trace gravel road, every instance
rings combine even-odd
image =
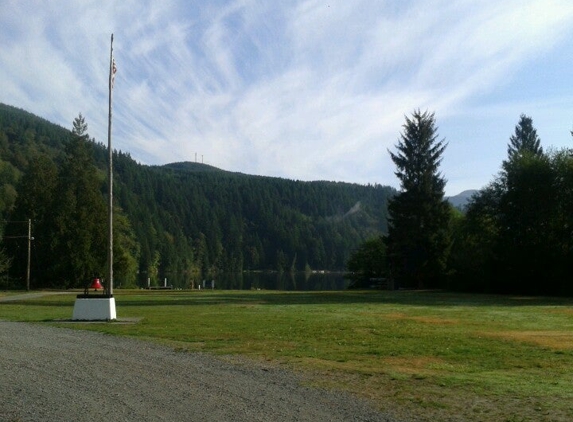
[[[242,362],[233,362],[205,354],[177,352],[168,347],[133,339],[111,336],[93,332],[65,329],[36,324],[0,321],[0,421],[93,421],[97,420],[122,421],[274,421],[395,421],[350,396],[302,386],[296,375],[285,370]]]

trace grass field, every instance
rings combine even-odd
[[[432,421],[573,421],[573,299],[463,295],[439,292],[306,292],[228,291],[115,291],[118,318],[142,318],[133,324],[107,323],[60,323],[56,320],[71,318],[75,295],[50,296],[17,302],[0,303],[0,319],[40,322],[158,341],[184,351],[198,351],[227,355],[240,355],[302,371],[310,384],[322,387],[342,389],[371,400],[381,409],[403,418]]]

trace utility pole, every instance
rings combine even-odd
[[[30,278],[31,256],[31,239],[32,241],[31,232],[31,219],[28,219],[28,249],[27,262],[26,283],[26,290],[29,291],[30,289]]]
[[[30,289],[30,285],[31,263],[31,241],[35,239],[31,236],[31,218],[26,221],[5,221],[5,223],[28,223],[28,231],[27,236],[7,236],[3,239],[10,239],[27,238],[28,242],[27,249],[27,257],[26,280],[26,290],[29,291]]]

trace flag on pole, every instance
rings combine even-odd
[[[113,58],[112,61],[112,68],[111,73],[112,71],[111,80],[111,88],[113,89],[114,84],[115,76],[117,69],[115,61],[115,58]]]

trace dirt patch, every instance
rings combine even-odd
[[[444,365],[446,361],[433,357],[414,357],[410,358],[404,357],[387,357],[382,360],[383,364],[388,366],[391,371],[409,375],[431,375],[436,373],[435,366],[438,365]]]
[[[495,332],[481,333],[485,336],[498,338],[506,340],[514,341],[531,344],[551,349],[552,350],[573,350],[573,333],[568,331],[505,331],[503,332]]]

